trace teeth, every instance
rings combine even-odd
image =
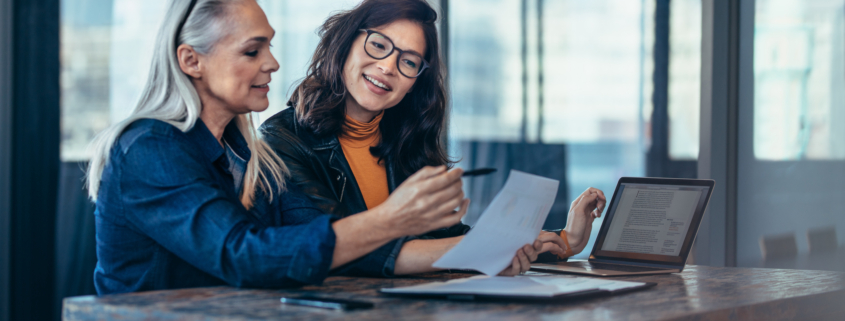
[[[377,86],[386,90],[388,90],[388,87],[382,83],[368,76],[365,76],[365,80],[366,79],[371,82]]]

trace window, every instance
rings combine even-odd
[[[591,185],[611,194],[620,176],[646,176],[646,154],[655,140],[669,141],[665,159],[697,159],[701,28],[701,0],[643,0],[639,1],[623,0],[454,0],[448,2],[448,54],[452,111],[449,126],[450,152],[463,168],[494,167],[501,169],[496,175],[467,182],[467,195],[473,199],[470,215],[479,215],[504,182],[509,168],[518,169],[561,179],[561,192],[546,227],[563,227],[570,201]],[[85,161],[87,143],[103,128],[126,117],[134,107],[147,76],[154,39],[169,0],[62,0],[62,156],[64,161]],[[271,50],[281,65],[272,78],[269,109],[257,116],[258,123],[284,108],[292,86],[304,76],[310,57],[319,40],[316,30],[331,13],[356,6],[359,0],[271,1],[259,1],[276,33]],[[669,69],[668,108],[669,137],[651,137],[653,76],[657,64]],[[657,3],[671,4],[668,21],[670,50],[669,61],[654,61],[655,29],[663,25],[655,23]],[[602,220],[596,221],[595,233]],[[438,1],[431,1],[439,11]]]
[[[62,0],[61,44],[62,128],[62,161],[85,161],[91,156],[86,153],[87,146],[94,136],[111,124],[126,118],[135,106],[147,78],[156,34],[170,0]],[[280,70],[273,75],[269,97],[270,107],[255,118],[259,123],[284,108],[292,85],[304,76],[312,53],[319,40],[316,30],[328,16],[335,11],[352,8],[359,1],[345,0],[316,0],[312,1],[259,1],[276,33],[271,50],[280,64]]]
[[[651,145],[651,124],[654,59],[656,1],[603,0],[599,1],[494,0],[449,1],[450,65],[453,104],[450,132],[450,154],[459,158],[463,168],[494,167],[501,169],[533,169],[535,173],[559,179],[564,193],[559,195],[545,228],[563,228],[570,201],[590,186],[602,189],[610,196],[620,176],[645,176],[645,153]],[[700,79],[701,5],[699,0],[671,1],[670,19],[669,96],[670,133],[667,159],[697,159]],[[477,178],[467,182],[468,196],[473,199],[469,215],[480,215],[508,173],[497,173],[498,177]],[[597,220],[594,226],[594,239],[602,220]],[[566,168],[560,172],[549,168],[556,167]]]
[[[845,81],[845,1],[767,0],[756,0],[754,42],[754,154],[757,159],[773,161],[800,160],[845,160]]]

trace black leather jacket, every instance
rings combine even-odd
[[[309,196],[316,206],[327,213],[335,214],[343,217],[368,210],[367,209],[363,196],[342,150],[337,137],[317,137],[313,131],[300,125],[296,119],[296,114],[293,108],[287,108],[268,119],[259,129],[268,145],[283,159],[291,174],[290,182],[294,182]],[[462,235],[469,231],[469,226],[460,223],[451,227],[426,233],[422,238],[441,238]],[[389,158],[385,159],[389,193],[391,193],[408,177],[394,169],[393,162]]]

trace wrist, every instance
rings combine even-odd
[[[580,236],[578,238],[568,226],[567,228],[563,229],[564,235],[566,236],[566,240],[569,246],[571,247],[572,251],[576,251],[574,250],[578,248],[582,244]]]
[[[390,239],[395,239],[406,235],[396,226],[396,225],[386,211],[384,207],[380,205],[363,213],[357,214],[356,215],[366,214],[364,222],[374,227],[374,231],[378,231],[386,236]]]

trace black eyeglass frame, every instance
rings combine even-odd
[[[394,51],[399,51],[399,58],[405,53],[411,54],[420,57],[423,64],[416,76],[409,76],[402,72],[399,59],[396,60],[397,67],[397,71],[404,76],[408,78],[416,78],[420,76],[430,65],[425,59],[425,58],[414,52],[404,50],[397,48],[391,39],[385,35],[377,31],[368,29],[359,29],[359,31],[367,33],[364,44],[365,53],[372,58],[378,60],[383,60],[392,55]],[[392,47],[391,51],[383,57],[379,58],[372,55],[367,49],[367,43],[370,36],[375,33],[383,37],[389,41]]]

